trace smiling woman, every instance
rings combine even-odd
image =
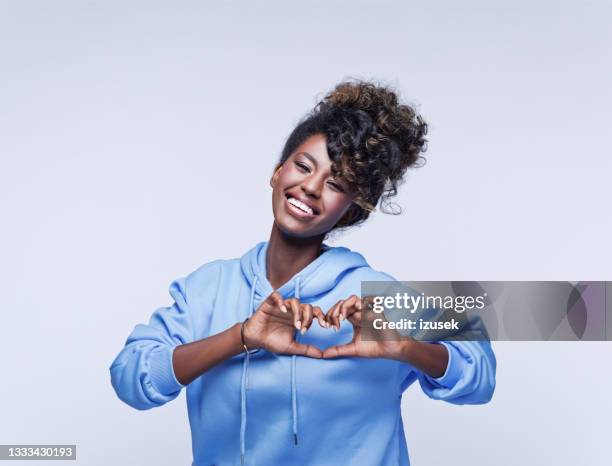
[[[309,137],[297,150],[277,167],[270,183],[273,188],[273,209],[276,226],[284,232],[300,237],[314,237],[323,235],[331,230],[352,205],[352,195],[347,182],[332,175],[332,165],[326,149],[326,137],[322,133]]]
[[[359,295],[362,281],[395,280],[389,274],[372,269],[362,255],[345,247],[331,247],[323,242],[330,232],[364,223],[379,202],[384,212],[409,166],[416,165],[425,149],[427,125],[412,107],[399,103],[394,90],[362,80],[339,83],[291,133],[271,176],[273,222],[269,240],[257,244],[239,258],[209,262],[169,286],[174,305],[155,310],[148,325],[138,324],[110,367],[112,385],[120,399],[136,409],[150,409],[174,400],[185,386],[192,437],[193,466],[250,465],[328,465],[407,466],[409,462],[400,407],[402,392],[417,379],[427,396],[458,404],[487,402],[494,392],[496,363],[489,341],[468,342],[364,341],[361,336],[362,301]]]

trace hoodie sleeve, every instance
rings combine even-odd
[[[443,400],[455,404],[485,404],[492,398],[495,388],[496,359],[489,341],[460,341],[451,340],[437,342],[448,349],[449,359],[445,373],[437,379],[418,371],[417,375],[421,388],[429,398]]]
[[[169,290],[174,302],[171,306],[158,308],[151,316],[148,325],[138,324],[127,339],[124,347],[117,356],[110,367],[111,383],[119,398],[130,406],[140,410],[144,410],[159,406],[177,397],[184,386],[177,380],[173,369],[172,358],[173,352],[176,347],[194,340],[192,317],[186,297],[186,278],[180,278],[171,283]]]

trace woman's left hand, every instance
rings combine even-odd
[[[410,340],[399,340],[397,332],[388,340],[364,340],[362,330],[362,319],[373,317],[372,313],[362,312],[366,302],[354,294],[348,298],[337,302],[333,307],[329,309],[325,316],[325,320],[338,331],[342,320],[347,320],[353,325],[353,338],[349,343],[328,347],[323,352],[323,358],[333,358],[346,356],[353,357],[402,359],[402,356],[406,349],[406,345],[410,343]]]

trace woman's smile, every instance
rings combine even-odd
[[[304,199],[299,199],[291,194],[287,194],[285,203],[287,207],[288,213],[301,220],[309,220],[317,216],[319,212],[317,208],[310,202]]]

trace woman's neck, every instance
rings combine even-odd
[[[316,259],[321,254],[321,245],[325,236],[310,238],[302,238],[290,237],[286,235],[273,223],[272,229],[268,245],[266,257],[267,278],[274,290],[279,288],[296,274]]]

